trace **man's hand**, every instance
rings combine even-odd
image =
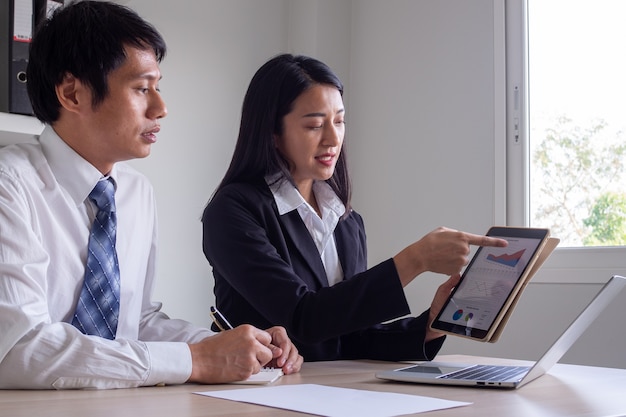
[[[284,329],[280,327],[274,327],[265,332],[250,325],[241,325],[232,330],[228,330],[207,338],[198,343],[189,345],[192,357],[192,372],[188,382],[209,383],[223,383],[244,380],[259,372],[263,366],[274,364],[282,368],[285,373],[299,372],[303,360],[289,339]]]

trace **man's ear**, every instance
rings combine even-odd
[[[56,85],[55,90],[59,102],[63,108],[71,112],[76,112],[80,111],[80,107],[85,105],[85,100],[90,100],[88,90],[84,84],[72,74],[66,73],[60,83]]]

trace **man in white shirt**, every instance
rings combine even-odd
[[[266,365],[280,367],[287,374],[299,371],[303,360],[281,326],[265,331],[246,325],[217,334],[181,320],[169,319],[149,297],[154,287],[157,225],[153,190],[147,179],[122,161],[148,156],[167,111],[157,86],[161,77],[159,66],[167,47],[157,31],[128,8],[103,1],[82,1],[59,9],[34,37],[29,58],[28,90],[36,117],[46,124],[37,144],[10,145],[0,151],[0,389],[116,388],[191,382],[216,383],[245,379]],[[119,311],[116,315],[117,328],[112,339],[84,333],[72,324],[84,283],[90,230],[98,209],[88,196],[102,178],[111,179],[115,187],[115,212],[117,216],[116,252],[119,269]]]

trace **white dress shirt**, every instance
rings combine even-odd
[[[274,196],[280,216],[297,209],[318,250],[327,275],[329,287],[343,280],[343,273],[339,259],[334,234],[335,228],[340,218],[345,212],[345,206],[329,185],[323,181],[315,181],[313,185],[313,191],[321,213],[321,218],[313,208],[292,184],[285,180],[275,181],[279,176],[265,178]]]
[[[96,209],[88,198],[90,192],[101,177],[101,173],[60,139],[50,126],[46,126],[37,144],[13,145],[0,149],[0,388],[8,389],[121,388],[167,383],[172,384],[184,383],[191,375],[191,355],[187,342],[196,342],[212,334],[211,330],[198,328],[182,320],[172,320],[159,310],[162,304],[150,301],[155,275],[157,220],[153,189],[146,178],[126,164],[118,163],[110,174],[118,184],[115,196],[118,216],[117,248],[121,280],[119,322],[115,341],[85,335],[70,324],[83,283],[89,232]]]

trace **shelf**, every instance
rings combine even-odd
[[[4,113],[0,112],[0,146],[4,146],[9,144],[16,143],[32,142],[36,141],[36,137],[42,132],[44,125],[34,117],[16,114]]]

